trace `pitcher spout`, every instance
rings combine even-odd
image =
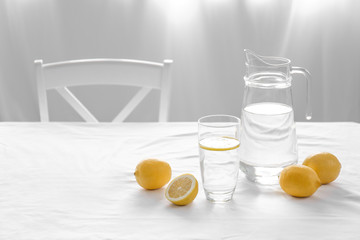
[[[290,76],[291,64],[290,66],[291,61],[289,59],[281,57],[266,56],[262,56],[248,49],[245,49],[246,65],[246,77],[251,80],[254,76],[256,78],[262,75],[268,76],[266,75],[278,76],[276,82],[281,83],[287,82],[286,84],[290,83]]]
[[[289,59],[280,57],[266,56],[262,56],[248,49],[244,49],[246,59],[246,63],[249,65],[261,67],[263,66],[264,67],[268,66],[269,67],[279,67],[290,66],[291,61]]]

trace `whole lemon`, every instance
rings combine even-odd
[[[136,166],[136,169],[134,173],[134,174],[139,185],[144,188],[149,190],[161,188],[162,187],[170,181],[171,177],[171,169],[170,165],[166,162],[155,159],[147,159],[142,161]]]
[[[326,184],[331,182],[335,180],[338,176],[340,172],[341,166],[341,165],[337,157],[332,154],[327,152],[317,154],[307,157],[303,163],[303,165],[310,167],[316,172],[319,177],[322,184]]]
[[[312,168],[302,165],[292,165],[283,169],[280,174],[279,181],[281,188],[287,193],[295,197],[307,197],[312,195],[321,185],[320,180],[316,173]]]

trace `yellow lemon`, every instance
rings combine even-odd
[[[335,180],[338,176],[340,172],[341,166],[341,165],[337,157],[330,153],[324,152],[322,153],[317,154],[307,157],[303,163],[303,165],[305,165],[312,168],[316,172],[319,177],[322,184],[326,184],[331,182]]]
[[[312,168],[302,165],[294,165],[284,168],[282,171],[279,178],[279,182],[282,189],[287,193],[295,197],[307,197],[312,195],[321,185],[320,180],[316,173]]]
[[[165,197],[171,202],[177,205],[186,205],[190,203],[196,198],[198,191],[198,182],[194,176],[190,174],[183,174],[173,179],[169,184],[166,189],[165,193]]]
[[[171,177],[171,169],[170,165],[166,162],[155,159],[146,159],[139,163],[136,167],[135,173],[134,174],[139,185],[146,189],[157,189],[162,187],[170,181]]]

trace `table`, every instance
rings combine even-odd
[[[57,123],[9,123],[0,123],[0,240],[45,239],[82,239],[86,240],[115,239],[319,239],[360,239],[360,124],[348,122],[344,123],[296,123],[297,130],[300,164],[307,155],[327,150],[337,156],[342,164],[342,170],[338,179],[331,184],[320,187],[316,193],[309,198],[294,198],[283,192],[279,186],[260,186],[250,182],[241,173],[233,200],[225,204],[214,204],[206,201],[202,187],[198,159],[197,136],[197,123],[125,123],[121,124]],[[194,202],[187,206],[181,207],[173,205],[164,198],[164,188],[152,191],[147,191],[138,186],[133,175],[134,170],[138,162],[147,158],[156,158],[169,162],[172,168],[174,177],[184,173],[194,174],[200,183],[199,193]]]

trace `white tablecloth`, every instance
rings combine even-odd
[[[45,239],[82,239],[86,240],[137,239],[360,239],[360,123],[297,123],[298,144],[300,164],[307,155],[323,151],[331,152],[339,158],[342,164],[341,174],[335,182],[321,187],[311,198],[294,198],[284,193],[279,186],[260,186],[248,181],[241,172],[233,201],[225,204],[214,204],[206,201],[202,187],[199,167],[196,123],[135,123],[113,124],[57,123],[0,123],[0,240]],[[193,173],[199,181],[200,187],[198,196],[192,204],[182,207],[174,206],[164,198],[164,189],[147,191],[138,186],[133,175],[137,163],[146,158],[156,158],[169,162],[172,168],[174,177],[183,173]]]

